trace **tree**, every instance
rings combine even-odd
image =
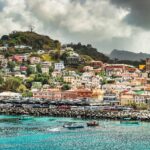
[[[4,55],[6,59],[7,58],[10,56],[11,56],[9,52],[10,51],[4,51]]]
[[[32,76],[31,74],[25,82],[25,86],[29,89],[31,88],[32,84],[33,80],[34,82],[35,77],[36,76],[32,74]]]
[[[2,85],[2,89],[6,91],[10,91],[17,92],[17,90],[22,83],[22,79],[17,77],[10,77],[7,79],[6,80],[3,86]]]
[[[130,106],[134,109],[136,110],[137,108],[137,104],[135,102],[131,102],[133,103],[130,103]]]
[[[7,35],[3,35],[1,38],[2,41],[8,41],[9,40],[9,36]]]
[[[28,66],[27,71],[26,71],[28,76],[35,73],[35,72],[31,66]]]
[[[51,75],[54,70],[55,69],[51,66],[50,68],[49,66],[49,71],[50,77]]]
[[[60,52],[61,47],[61,43],[57,40],[54,41],[54,42],[56,46],[56,49]]]
[[[10,41],[9,41],[8,45],[10,46],[8,47],[14,47],[16,44],[14,40]]]
[[[45,74],[36,74],[35,77],[34,81],[37,82],[41,82],[43,84],[48,84],[49,82],[49,75]]]
[[[41,65],[39,64],[37,64],[36,67],[36,69],[38,73],[42,73]]]
[[[4,80],[2,76],[0,74],[0,84],[1,86],[4,82]]]
[[[16,65],[16,63],[12,61],[9,61],[8,64],[8,68],[9,68],[11,72],[13,72]]]
[[[21,84],[18,88],[17,91],[20,93],[22,93],[26,92],[27,89],[25,85]]]
[[[66,84],[65,83],[62,87],[62,90],[65,90],[63,91],[71,89],[70,85]]]
[[[58,51],[54,51],[50,53],[51,58],[54,60],[59,60],[60,56],[60,53]]]
[[[69,52],[65,52],[60,56],[60,60],[61,59],[66,62],[67,57],[71,56],[69,54]]]
[[[33,95],[34,94],[30,91],[27,91],[23,93],[22,96],[25,97],[32,97]]]

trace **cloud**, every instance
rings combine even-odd
[[[149,7],[150,5],[150,1],[148,0],[111,0],[112,4],[115,4],[118,8],[122,8],[127,10],[131,10],[128,12],[130,12],[124,19],[126,22],[132,25],[143,28],[144,29],[150,30],[150,11]]]
[[[27,30],[29,25],[32,24],[35,26],[35,31],[40,32],[38,33],[46,34],[55,39],[59,39],[61,41],[65,43],[76,42],[81,42],[85,44],[89,43],[95,46],[100,50],[108,53],[115,48],[122,49],[126,49],[134,51],[138,49],[145,49],[145,53],[150,46],[146,43],[150,38],[149,33],[144,30],[149,28],[149,20],[147,20],[150,16],[149,14],[145,15],[148,11],[148,0],[142,0],[145,4],[140,3],[141,0],[92,0],[12,0],[0,0],[0,16],[1,22],[0,31],[0,35],[6,34],[14,30]],[[138,10],[139,7],[142,10]]]
[[[92,34],[98,37],[101,35],[101,38],[106,38],[111,35],[112,36],[122,36],[122,32],[124,32],[124,36],[129,36],[130,34],[130,28],[120,21],[128,12],[121,9],[118,10],[114,7],[109,4],[109,0],[95,0],[94,2],[91,0],[82,1],[82,3],[78,0],[56,0],[45,0],[43,4],[43,0],[38,0],[34,1],[27,0],[27,4],[30,10],[36,18],[37,18],[41,21],[43,21],[45,25],[49,24],[49,27],[54,28],[56,28],[62,30],[62,29],[69,33],[76,34],[80,34],[84,35],[85,33],[88,35],[92,35]],[[103,37],[102,35],[101,33],[103,33]],[[116,30],[115,32],[113,31]]]

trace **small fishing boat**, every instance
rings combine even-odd
[[[99,126],[99,123],[95,121],[91,121],[93,122],[88,122],[87,125],[89,127],[94,127]]]
[[[67,124],[63,125],[64,128],[71,129],[79,129],[84,128],[84,126],[80,124]]]
[[[120,124],[125,124],[130,125],[128,124],[133,125],[139,125],[139,121],[133,120],[130,119],[132,118],[123,118],[120,122]]]

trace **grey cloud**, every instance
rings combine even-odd
[[[7,4],[8,3],[4,0],[1,0],[0,3],[0,12],[2,12],[4,8]]]
[[[141,28],[150,30],[150,14],[149,16],[150,12],[150,0],[110,0],[113,5],[114,3],[117,7],[129,10],[131,12],[124,18],[124,22],[125,21],[129,24],[139,27],[141,27]]]

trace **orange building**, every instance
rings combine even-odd
[[[78,97],[83,98],[92,97],[93,92],[91,90],[85,89],[80,89],[76,90]]]
[[[43,98],[53,100],[69,99],[84,98],[94,97],[93,96],[93,92],[91,90],[83,89],[80,89],[76,90],[70,90],[66,91],[50,90],[45,90],[34,92],[33,93],[33,97],[38,98]]]

